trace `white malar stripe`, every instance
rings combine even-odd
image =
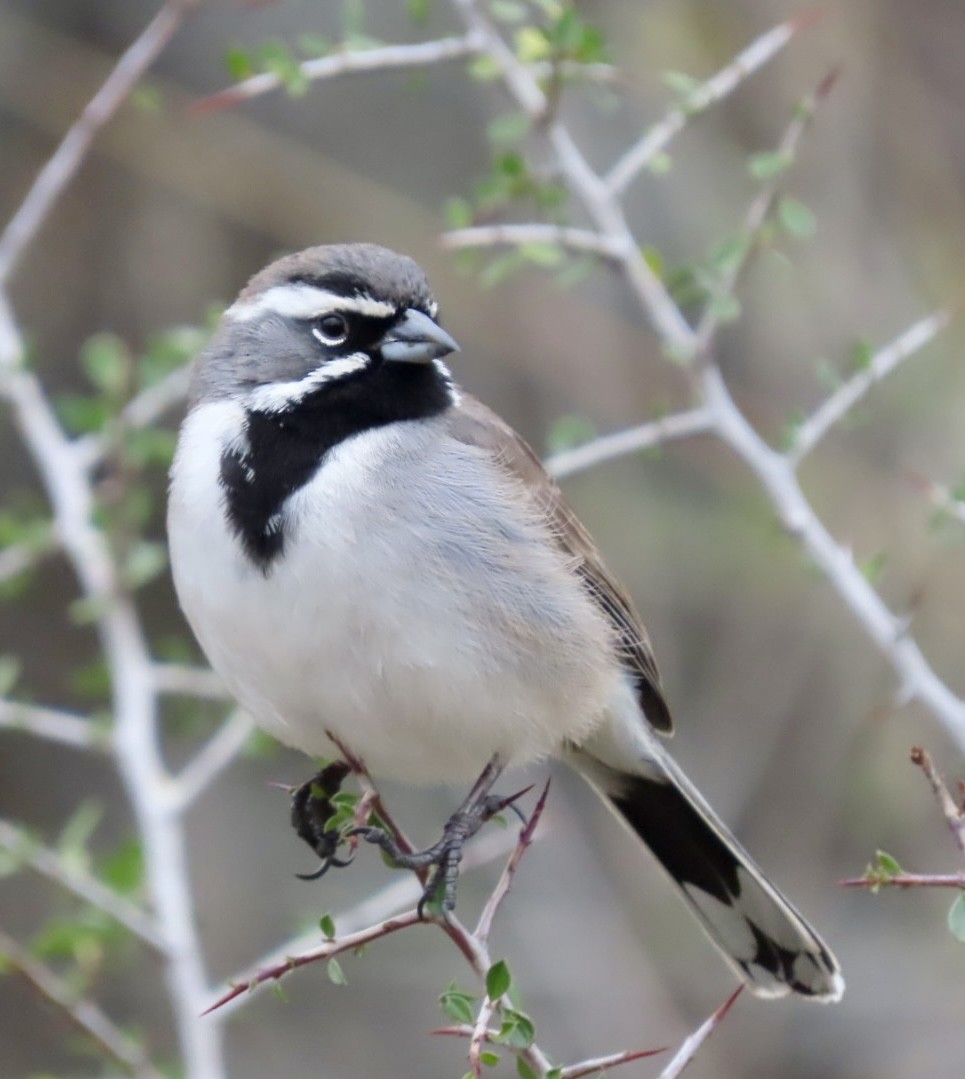
[[[457,408],[460,403],[461,399],[460,391],[454,381],[448,366],[441,359],[433,359],[433,365],[445,384],[452,405]]]
[[[321,365],[300,380],[262,385],[258,387],[249,394],[244,403],[248,409],[263,412],[275,412],[282,411],[300,401],[324,385],[364,370],[371,362],[370,357],[363,351]]]
[[[349,297],[302,282],[275,286],[250,299],[236,302],[226,310],[224,317],[241,322],[252,321],[268,314],[301,319],[317,318],[332,312],[354,313],[369,317],[387,318],[397,314],[397,306],[364,294]]]

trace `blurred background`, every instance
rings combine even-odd
[[[467,79],[464,63],[322,81],[298,99],[279,91],[226,111],[194,115],[187,106],[227,84],[226,49],[311,32],[338,40],[349,3],[209,1],[172,42],[139,95],[104,133],[19,270],[10,291],[44,380],[59,395],[85,389],[77,355],[88,336],[109,329],[136,349],[170,326],[202,323],[212,304],[228,302],[251,273],[277,254],[314,243],[369,239],[411,254],[430,272],[446,326],[462,344],[453,372],[544,452],[565,416],[600,434],[687,404],[685,378],[663,355],[617,277],[601,269],[568,289],[534,268],[487,289],[438,244],[446,198],[467,194],[492,165],[486,125],[509,108],[499,84]],[[923,744],[950,777],[963,775],[962,759],[923,709],[895,706],[895,678],[835,595],[781,531],[755,482],[717,441],[700,438],[574,476],[565,489],[646,617],[678,726],[674,752],[704,792],[835,948],[849,983],[844,1003],[831,1009],[742,999],[688,1073],[718,1079],[885,1079],[958,1074],[965,1051],[965,950],[946,930],[947,892],[846,892],[835,881],[860,874],[879,846],[910,870],[954,871],[956,852],[908,749]],[[626,202],[634,232],[672,267],[699,261],[736,230],[756,189],[746,159],[775,145],[798,100],[836,66],[841,78],[807,136],[788,189],[817,215],[810,242],[785,241],[756,261],[741,290],[743,316],[720,334],[720,362],[740,406],[772,440],[827,393],[828,371],[850,372],[857,342],[885,343],[926,312],[960,298],[965,250],[965,6],[942,0],[852,0],[823,5],[824,17],[725,102],[697,118],[671,147],[672,168],[640,178]],[[544,1048],[563,1062],[623,1048],[675,1044],[727,996],[733,981],[661,876],[578,782],[560,774],[537,842],[497,923],[492,950],[509,958]],[[955,691],[965,692],[965,530],[935,520],[915,476],[955,485],[965,472],[962,328],[957,324],[885,382],[807,463],[801,479],[832,533],[884,569],[875,583]],[[228,1044],[231,1077],[458,1076],[464,1047],[426,1034],[442,1021],[435,999],[451,979],[472,985],[462,960],[440,935],[407,932],[344,962],[350,985],[337,989],[314,967],[288,979],[286,1005],[265,993],[230,1020]],[[193,887],[212,982],[232,976],[294,931],[349,906],[389,876],[374,854],[315,885],[293,879],[312,859],[288,828],[286,799],[267,782],[300,783],[312,770],[307,759],[281,750],[240,759],[194,807],[190,820]],[[0,219],[10,217],[37,171],[124,48],[158,7],[154,0],[0,0]],[[564,107],[573,132],[596,166],[605,167],[673,102],[665,71],[705,78],[766,29],[802,9],[779,0],[600,0],[579,5],[601,28],[626,81],[605,99],[575,91]],[[106,855],[134,833],[129,810],[110,762],[20,733],[0,731],[0,813],[53,842],[81,802],[94,800],[104,814],[90,846]],[[21,659],[20,696],[86,712],[104,706],[92,671],[98,641],[66,615],[76,590],[68,567],[54,559],[24,593],[0,605],[0,649]],[[100,1075],[71,1051],[73,1034],[61,1016],[12,976],[0,979],[2,1075]],[[160,964],[132,944],[98,992],[106,1008],[164,1060],[177,1055]],[[24,942],[70,905],[54,886],[20,873],[0,881],[0,927]],[[426,23],[413,23],[403,3],[366,3],[364,30],[384,41],[412,41],[462,30],[446,3],[434,0]],[[8,505],[43,505],[36,475],[5,415],[0,420],[0,482]],[[388,790],[390,802],[418,839],[430,842],[459,793]],[[185,634],[166,573],[139,593],[146,622],[159,650]],[[171,760],[182,760],[224,709],[172,710],[167,738]],[[466,877],[460,901],[474,911],[495,877],[492,866]],[[642,1061],[617,1074],[655,1075],[659,1064]],[[150,530],[161,536],[160,472]]]

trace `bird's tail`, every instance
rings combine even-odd
[[[821,1001],[840,999],[845,985],[837,962],[823,941],[792,905],[767,878],[672,759],[655,740],[634,746],[639,765],[629,770],[627,745],[615,746],[612,731],[596,736],[573,753],[572,762],[629,828],[647,845],[678,887],[688,905],[719,951],[753,992],[761,997],[778,997],[793,993]]]

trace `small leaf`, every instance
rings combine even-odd
[[[255,73],[255,68],[250,55],[245,49],[238,45],[231,45],[226,51],[224,59],[225,66],[230,78],[236,81],[241,81],[250,77]]]
[[[653,155],[647,166],[648,170],[654,175],[658,176],[665,175],[671,171],[673,164],[673,160],[671,156],[665,152],[661,152]]]
[[[524,112],[510,112],[502,115],[491,121],[487,127],[487,136],[493,143],[509,143],[517,141],[528,133],[531,126],[531,118]]]
[[[454,197],[447,200],[445,205],[444,214],[447,226],[451,230],[457,230],[472,227],[474,216],[472,205],[466,198]]]
[[[327,55],[331,49],[331,43],[322,35],[307,32],[298,34],[296,40],[299,51],[308,58],[317,58]]]
[[[286,991],[282,983],[278,981],[274,981],[271,985],[271,992],[277,999],[283,1003],[287,1003],[288,999]]]
[[[670,70],[662,73],[662,80],[667,87],[673,91],[675,95],[684,100],[694,95],[701,87],[701,81],[682,72]]]
[[[500,1058],[498,1054],[489,1050],[487,1050],[480,1053],[480,1062],[486,1066],[491,1067],[498,1065]]]
[[[733,322],[740,317],[741,309],[740,303],[735,296],[729,293],[719,293],[710,299],[709,310],[719,323]]]
[[[777,212],[778,218],[782,226],[789,235],[802,240],[809,239],[814,236],[817,226],[816,218],[812,210],[803,203],[793,198],[785,197],[778,202]]]
[[[326,941],[331,941],[335,939],[335,932],[336,934],[334,919],[330,914],[327,913],[320,917],[319,924],[320,928]]]
[[[440,1007],[447,1017],[458,1023],[472,1024],[474,1020],[473,1006],[476,1001],[476,997],[458,988],[455,982],[451,982],[446,991],[441,994],[439,998]]]
[[[515,36],[515,48],[518,59],[525,64],[533,63],[549,59],[552,55],[552,47],[544,31],[538,27],[530,26],[524,26],[518,30]]]
[[[953,937],[961,943],[965,943],[965,893],[960,893],[954,901],[948,913],[948,927]]]
[[[505,22],[520,22],[526,17],[526,6],[518,0],[491,0],[490,7],[490,12],[495,19]]]
[[[516,1060],[516,1068],[519,1079],[538,1079],[536,1074],[522,1056],[517,1055]],[[558,1072],[560,1070],[554,1069]]]
[[[587,417],[577,414],[567,414],[557,418],[551,425],[547,434],[546,443],[548,452],[555,453],[561,452],[589,442],[596,434],[596,429],[591,421]]]
[[[478,81],[492,81],[498,78],[501,73],[501,68],[497,60],[487,53],[473,59],[469,66],[470,76]]]
[[[487,973],[485,982],[488,998],[494,1001],[498,1000],[507,993],[512,982],[511,975],[508,966],[504,960],[499,960],[490,967]]]
[[[762,181],[774,178],[786,171],[794,161],[791,155],[780,151],[765,151],[753,155],[749,158],[748,167],[751,174],[754,178]]]
[[[131,364],[130,357],[124,342],[114,334],[106,333],[99,333],[88,339],[82,347],[80,357],[81,363],[90,382],[99,390],[109,397],[115,399],[122,397],[128,389]]]
[[[334,985],[343,986],[348,984],[348,980],[343,969],[337,959],[334,957],[328,961],[327,968],[327,974],[329,979]]]
[[[851,363],[855,371],[867,370],[871,365],[874,354],[874,349],[869,341],[862,339],[856,342],[852,348],[851,353]]]
[[[167,566],[167,552],[164,544],[148,541],[140,541],[133,546],[125,558],[122,573],[123,579],[128,588],[134,590],[141,587],[159,575]]]
[[[0,659],[0,696],[5,697],[12,691],[20,675],[21,667],[20,660],[14,655],[2,655]]]
[[[879,849],[875,855],[875,864],[879,871],[890,876],[894,876],[902,874],[902,868],[896,859],[888,853]]]
[[[558,245],[551,243],[534,241],[520,245],[519,252],[526,260],[545,268],[551,268],[559,265],[564,257],[564,253]]]

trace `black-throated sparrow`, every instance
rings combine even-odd
[[[629,598],[607,570],[589,535],[525,442],[492,412],[456,387],[440,358],[458,347],[435,320],[436,306],[424,274],[413,261],[372,244],[315,247],[273,263],[255,276],[228,310],[199,361],[172,471],[168,522],[174,577],[181,605],[210,661],[245,708],[273,735],[311,754],[333,755],[329,732],[375,775],[419,783],[469,781],[483,773],[463,833],[491,811],[488,789],[502,767],[558,756],[581,772],[669,872],[704,929],[743,979],[758,995],[838,999],[844,987],[837,963],[820,938],[755,865],[659,743],[672,727],[647,634]],[[456,867],[444,840],[432,854],[443,873]]]

